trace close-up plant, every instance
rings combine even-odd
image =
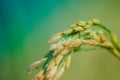
[[[43,58],[35,62],[31,65],[28,68],[28,73],[32,73],[35,69],[40,70],[40,72],[32,79],[37,80],[58,80],[61,76],[63,74],[64,70],[69,68],[71,60],[71,56],[76,52],[78,52],[78,53],[82,50],[86,51],[91,50],[93,50],[93,48],[97,48],[96,47],[108,50],[111,53],[117,58],[120,59],[120,45],[116,37],[112,31],[98,20],[99,19],[92,19],[88,21],[80,21],[75,24],[71,25],[69,29],[62,32],[57,33],[47,42],[52,43],[48,52]]]

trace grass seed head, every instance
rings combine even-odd
[[[34,63],[28,68],[28,72],[32,72],[34,70],[42,67],[41,72],[36,75],[34,80],[58,80],[63,73],[65,68],[66,70],[69,66],[71,61],[71,55],[73,51],[79,51],[78,49],[82,46],[87,45],[85,44],[92,46],[97,46],[102,47],[108,50],[114,54],[112,55],[118,56],[116,57],[120,58],[120,46],[114,35],[112,34],[110,30],[100,23],[100,21],[96,19],[93,19],[87,22],[83,21],[79,21],[79,22],[69,27],[71,28],[63,32],[57,33],[48,41],[51,42],[57,42],[56,44],[52,44],[50,47],[50,50],[46,57],[45,55],[42,60]],[[91,26],[98,26],[102,28],[108,32],[111,36],[111,40],[109,40],[108,36],[105,35],[102,30],[100,31],[92,30]]]

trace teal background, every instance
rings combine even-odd
[[[100,19],[100,21],[104,23],[117,35],[117,36],[119,40],[120,32],[120,1],[118,0],[0,0],[0,80],[31,80],[38,71],[36,71],[32,74],[28,75],[26,71],[27,67],[33,62],[40,59],[44,54],[48,51],[49,47],[48,41],[53,34],[57,32],[63,31],[68,28],[68,25],[70,25],[80,20],[88,20],[92,18],[96,18]],[[120,61],[107,51],[102,49],[97,49],[97,50],[85,52],[86,51],[82,51],[73,55],[72,57],[72,61],[69,69],[64,72],[63,76],[59,79],[62,80],[120,80]]]

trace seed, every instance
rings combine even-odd
[[[47,74],[46,78],[50,78],[54,76],[56,72],[57,68],[57,66],[54,66],[52,70]]]
[[[87,26],[88,25],[92,26],[93,24],[93,20],[92,22],[91,20],[87,22]]]
[[[72,42],[72,46],[75,47],[75,48],[80,46],[81,45],[81,41],[78,39],[77,39]]]
[[[92,30],[90,29],[88,29],[83,32],[87,34],[93,33],[92,32]]]
[[[73,24],[71,25],[70,26],[71,30],[72,29],[76,27],[76,26],[77,25]]]
[[[93,23],[96,24],[100,24],[100,21],[97,19],[92,19]]]
[[[110,48],[111,47],[111,43],[106,41],[106,43],[105,41],[102,45],[107,48]]]
[[[74,30],[77,31],[82,31],[85,30],[81,27],[75,27]]]
[[[95,41],[100,42],[100,37],[96,34],[93,35],[94,40],[97,40]]]
[[[57,73],[54,78],[54,80],[58,80],[60,78],[64,71],[64,67],[62,67]]]
[[[93,46],[97,45],[97,41],[93,40],[92,40],[88,43]]]
[[[57,44],[52,44],[50,48],[50,50],[57,50],[58,48]]]
[[[47,69],[47,70],[51,70],[55,65],[55,62],[53,58],[49,65]]]
[[[61,37],[62,36],[55,36],[53,37],[48,41],[49,43],[58,41]]]
[[[82,40],[81,42],[82,44],[86,44],[90,42],[90,40]]]
[[[103,43],[107,41],[104,35],[100,35],[100,41]]]
[[[31,65],[30,66],[27,71],[29,72],[27,73],[30,73],[34,70],[39,68],[46,62],[47,58],[43,58],[43,59],[35,62]]]
[[[71,59],[71,55],[69,55],[66,61],[65,67],[66,67],[67,70],[70,65]]]
[[[45,76],[43,74],[40,79],[40,80],[44,80]]]
[[[86,24],[86,22],[84,21],[79,21],[79,23],[78,21],[76,25],[79,26],[85,26]]]
[[[59,49],[57,50],[53,53],[53,56],[55,57],[65,49]]]
[[[70,34],[73,30],[74,29],[69,29],[63,32],[66,34]]]
[[[66,47],[70,46],[73,41],[74,40],[71,39],[67,40],[64,44],[65,48]]]
[[[69,53],[69,50],[67,49],[63,49],[65,50],[60,53],[61,55],[65,55],[65,54]]]
[[[55,60],[55,63],[58,65],[63,58],[63,55],[59,54]]]
[[[43,79],[40,79],[44,77],[42,76],[44,72],[44,70],[41,71],[36,75],[35,80],[41,80]]]
[[[58,32],[60,33],[57,33],[48,41],[49,43],[58,41],[64,34],[63,32]]]

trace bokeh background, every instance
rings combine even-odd
[[[31,80],[38,71],[36,71],[33,73],[29,75],[27,74],[26,70],[29,65],[35,61],[39,60],[44,54],[48,51],[49,47],[48,41],[53,34],[57,32],[63,31],[68,28],[68,25],[72,24],[80,20],[88,20],[92,18],[97,18],[99,19],[111,29],[117,36],[120,40],[120,8],[120,0],[0,0],[0,80]],[[62,80],[120,80],[120,61],[107,51],[102,49],[96,49],[98,50],[90,51],[82,51],[73,55],[72,57],[72,61],[69,69],[64,72],[63,76],[59,79]]]

